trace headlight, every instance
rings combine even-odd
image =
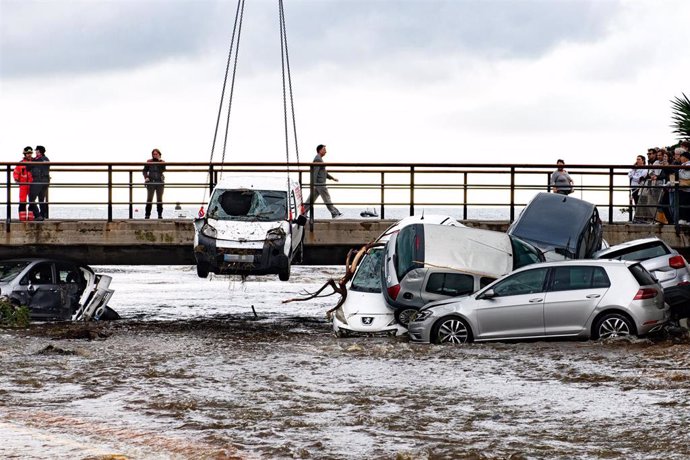
[[[433,310],[429,309],[421,311],[420,311],[416,313],[416,314],[412,319],[413,322],[419,322],[423,321],[427,319],[431,316],[433,315]]]
[[[217,233],[216,229],[207,223],[205,223],[201,229],[201,233],[206,236],[212,238],[216,238],[217,234]]]

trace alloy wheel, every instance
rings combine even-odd
[[[458,319],[447,319],[440,324],[437,334],[438,343],[443,343],[460,344],[467,343],[469,339],[469,332],[464,322]]]
[[[605,319],[600,325],[598,334],[600,338],[606,338],[630,335],[630,330],[629,326],[625,320],[620,317],[616,316],[612,316]]]

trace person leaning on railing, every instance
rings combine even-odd
[[[678,224],[685,225],[690,221],[690,195],[690,169],[680,169],[679,174],[679,215]],[[690,166],[690,153],[686,150],[683,149],[680,155],[683,166]]]
[[[631,197],[634,205],[637,205],[640,191],[640,187],[644,182],[648,175],[648,170],[645,168],[638,168],[645,165],[646,161],[643,155],[638,155],[635,162],[634,166],[638,167],[630,170],[628,174],[630,181],[631,193]]]

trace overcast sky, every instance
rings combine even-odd
[[[648,147],[673,144],[670,100],[690,91],[690,5],[689,1],[386,0],[284,0],[300,159],[311,162],[316,144],[328,144],[330,162],[455,162],[552,163],[559,157],[571,164],[629,164]],[[157,146],[167,161],[209,161],[210,152],[237,1],[183,0],[0,0],[0,147],[4,161],[20,160],[23,146],[44,144],[52,161],[144,161]],[[277,0],[246,0],[226,161],[284,161],[285,154]]]

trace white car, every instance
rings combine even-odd
[[[286,178],[262,176],[245,176],[222,179],[213,191],[204,217],[195,220],[194,254],[197,262],[197,275],[205,279],[209,273],[251,275],[278,274],[280,280],[285,281],[289,280],[292,261],[301,259],[303,248],[304,223],[302,195],[299,183]]]
[[[401,335],[406,333],[407,329],[396,320],[394,312],[386,303],[381,291],[381,274],[383,247],[390,237],[406,226],[416,223],[425,222],[445,225],[465,227],[451,216],[442,215],[409,216],[397,222],[381,234],[375,241],[383,246],[372,247],[362,258],[351,281],[347,285],[348,294],[344,303],[333,312],[332,323],[334,332],[339,336],[345,336],[355,334],[384,334]]]

